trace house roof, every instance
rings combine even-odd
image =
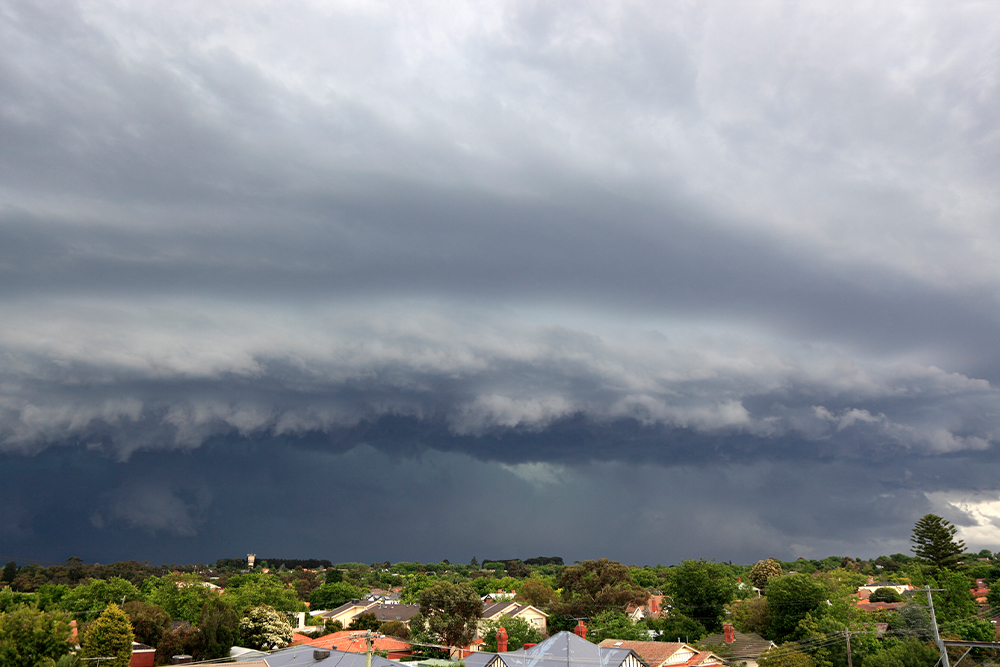
[[[353,653],[319,648],[308,645],[304,645],[278,651],[267,656],[264,660],[269,667],[334,667],[365,667],[367,656],[363,653]],[[399,665],[376,655],[372,655],[372,667],[397,667]]]
[[[488,619],[495,618],[501,615],[512,616],[516,616],[529,609],[533,609],[539,613],[547,616],[546,613],[530,605],[524,605],[509,601],[504,601],[484,605],[482,619]]]
[[[339,651],[354,653],[365,652],[367,648],[367,644],[365,640],[366,633],[362,631],[341,631],[313,639],[309,639],[304,643],[314,647],[326,649],[335,649]],[[410,643],[397,638],[381,635],[374,636],[373,649],[377,651],[399,652],[412,650]]]
[[[866,603],[860,603],[856,605],[857,609],[865,611],[873,611],[881,609],[888,610],[894,610],[906,604],[905,602],[868,602]]]
[[[475,653],[465,659],[467,667],[488,667],[493,663],[498,667],[573,667],[574,663],[582,667],[617,667],[623,664],[629,656],[633,656],[642,664],[646,664],[638,654],[630,649],[598,646],[570,632],[562,631],[528,649],[501,653]],[[476,658],[475,662],[469,663],[472,658]]]
[[[683,643],[671,642],[643,641],[632,641],[613,639],[605,639],[598,645],[602,647],[632,649],[651,667],[657,667],[687,645]],[[693,653],[697,653],[698,649],[688,646]]]
[[[723,633],[711,635],[698,642],[703,645],[710,644],[720,644],[731,648],[734,658],[756,659],[763,653],[776,645],[770,640],[765,639],[755,633],[745,633],[734,631],[734,642],[726,643]]]
[[[365,610],[365,613],[373,613],[377,619],[384,622],[396,620],[407,622],[421,610],[419,604],[379,604]]]

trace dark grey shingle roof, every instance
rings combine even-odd
[[[563,631],[526,650],[514,651],[499,654],[493,653],[481,654],[499,658],[508,667],[593,667],[620,667],[631,654],[639,663],[646,664],[637,653],[629,649],[619,648],[601,647],[579,637],[573,633]],[[474,667],[487,667],[488,661]],[[468,657],[465,664],[469,667]]]
[[[297,646],[270,654],[264,658],[269,667],[334,667],[366,667],[366,653],[352,653],[340,651],[318,649],[312,646]],[[398,667],[397,664],[378,656],[372,656],[372,667]],[[328,657],[317,660],[314,656],[323,654],[328,653]]]

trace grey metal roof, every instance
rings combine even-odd
[[[502,653],[481,653],[486,661],[470,666],[470,658],[466,658],[466,667],[486,667],[494,658],[498,658],[508,667],[619,667],[631,655],[642,664],[646,664],[638,654],[631,650],[623,648],[601,647],[579,637],[573,633],[564,631],[556,634],[529,649]]]
[[[366,654],[323,649],[307,645],[289,648],[270,654],[264,659],[269,667],[300,667],[304,666],[329,667],[366,667]],[[379,656],[372,656],[372,667],[399,667],[396,664]],[[326,657],[318,657],[327,653]]]

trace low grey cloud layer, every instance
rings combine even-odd
[[[63,559],[71,551],[108,560],[148,542],[168,549],[176,560],[213,559],[251,548],[243,539],[336,559],[452,558],[492,549],[665,562],[683,557],[756,558],[901,551],[914,518],[931,510],[947,515],[983,547],[1000,548],[998,303],[1000,243],[1000,11],[983,4],[848,5],[591,3],[284,3],[280,5],[0,1],[0,322],[0,449],[6,473],[0,533],[23,556]],[[349,542],[334,527],[272,543],[310,497],[311,490],[356,488],[357,506],[395,509],[381,551]],[[45,501],[38,480],[45,466],[77,479],[62,490],[85,497],[67,533],[58,498]],[[513,490],[502,517],[492,516],[482,482]],[[260,498],[258,523],[235,519],[251,479]],[[573,516],[579,507],[616,527],[597,539]],[[644,545],[616,552],[628,539],[621,526],[648,537]],[[409,533],[421,519],[445,529],[436,536]]]

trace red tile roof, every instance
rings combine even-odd
[[[319,648],[328,649],[334,649],[346,652],[362,653],[367,650],[364,631],[340,631],[315,639],[310,638],[302,643]],[[386,651],[390,653],[410,653],[412,649],[409,643],[394,637],[377,635],[374,639],[372,648],[376,651]]]

